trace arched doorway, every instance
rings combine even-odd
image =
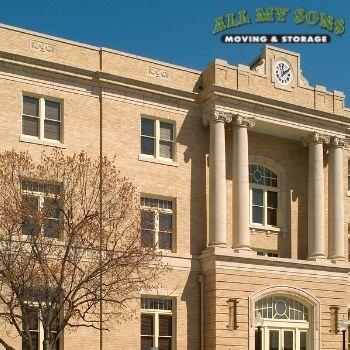
[[[275,295],[271,296],[268,296],[259,300],[255,303],[255,313],[260,315],[263,321],[262,326],[262,350],[306,350],[311,349],[311,347],[309,307],[297,300],[287,296],[281,295]]]
[[[319,334],[320,316],[320,304],[313,296],[306,292],[294,287],[284,286],[274,286],[265,288],[255,293],[249,297],[249,350],[259,349],[256,342],[257,328],[255,322],[258,316],[262,321],[261,332],[262,350],[320,350]]]

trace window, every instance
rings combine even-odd
[[[155,119],[141,118],[141,154],[157,158],[164,159],[174,159],[174,125],[171,123],[165,122]]]
[[[40,312],[38,308],[33,306],[28,306],[22,309],[23,319],[23,323],[22,332],[26,331],[27,326],[29,331],[32,345],[34,350],[43,350],[44,331],[42,323],[40,319]],[[28,341],[22,338],[22,350],[30,350],[30,345]],[[53,337],[57,334],[56,328],[56,324],[53,324],[51,332]],[[54,350],[59,350],[59,339],[51,349]]]
[[[59,199],[61,187],[57,184],[47,183],[43,183],[27,180],[22,180],[22,187],[24,211],[24,216],[22,224],[22,233],[25,235],[32,235],[41,233],[47,237],[58,238],[59,236],[60,216]],[[42,217],[42,224],[40,221],[40,213]]]
[[[153,198],[141,197],[141,245],[145,247],[155,246],[159,249],[172,251],[173,247],[173,201],[169,200]]]
[[[274,257],[278,257],[278,252],[274,251],[267,251],[257,250],[257,255],[261,256]]]
[[[61,141],[61,102],[45,99],[41,97],[23,96],[22,132],[22,134],[28,136],[42,140],[46,139],[50,140]]]
[[[250,164],[249,167],[250,194],[251,208],[251,222],[254,224],[259,224],[265,226],[278,226],[278,200],[277,175],[270,170],[262,166],[255,164]]]
[[[149,350],[153,349],[162,350],[172,350],[173,327],[172,306],[172,299],[147,298],[141,298],[141,350]]]

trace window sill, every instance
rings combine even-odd
[[[175,162],[171,160],[162,159],[151,157],[150,157],[143,155],[139,155],[138,160],[141,161],[149,162],[159,164],[171,166],[178,167],[178,163]]]
[[[66,148],[66,146],[60,142],[58,141],[50,140],[46,140],[48,139],[43,140],[24,135],[20,135],[19,137],[19,141],[29,143],[42,145],[47,146],[62,148]]]
[[[269,233],[274,234],[278,234],[282,231],[281,230],[279,227],[269,226],[265,226],[261,225],[251,224],[250,226],[250,230],[253,235],[255,232],[256,231],[265,231],[268,235]]]
[[[350,191],[348,189],[346,196],[347,194],[347,197],[350,197]]]

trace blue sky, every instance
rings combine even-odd
[[[232,64],[247,64],[259,54],[261,44],[243,44],[225,45],[220,42],[220,35],[212,36],[214,19],[227,13],[247,9],[253,23],[243,27],[227,31],[227,33],[329,33],[317,25],[312,27],[305,24],[295,25],[292,20],[294,9],[301,8],[329,13],[336,19],[344,18],[346,22],[346,31],[341,37],[331,34],[332,43],[323,45],[308,44],[300,45],[282,45],[283,48],[301,52],[303,73],[312,85],[317,84],[326,86],[328,90],[342,90],[348,96],[346,104],[350,107],[350,2],[346,0],[324,1],[306,0],[281,1],[259,0],[255,1],[199,0],[85,0],[33,0],[29,1],[12,0],[2,1],[0,9],[0,22],[48,34],[99,46],[103,46],[201,70],[215,58],[225,59]],[[254,8],[270,6],[291,8],[287,23],[255,24],[254,19]]]

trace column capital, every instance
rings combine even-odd
[[[220,111],[215,108],[215,107],[208,113],[203,115],[203,124],[204,126],[208,126],[211,122],[217,122],[230,123],[232,122],[233,114],[231,113]]]
[[[332,136],[330,139],[330,146],[333,147],[344,148],[349,146],[349,140],[344,139],[346,138],[341,138],[337,136]]]
[[[232,122],[233,126],[244,127],[253,127],[255,124],[255,117],[250,117],[239,114],[235,114],[234,116],[233,114],[233,118]]]
[[[329,144],[330,142],[330,136],[317,132],[313,132],[307,136],[303,138],[303,145],[306,146],[310,144]]]

